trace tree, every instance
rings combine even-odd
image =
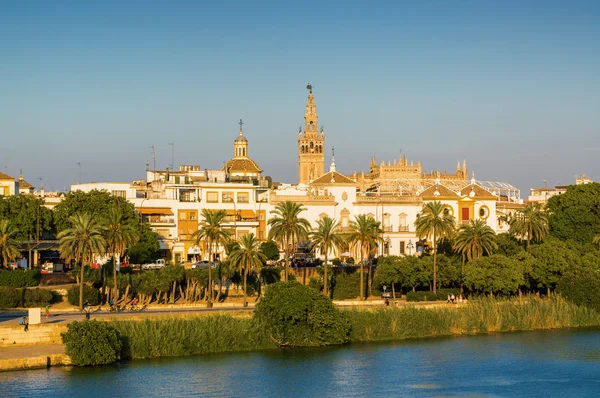
[[[52,216],[52,211],[44,206],[44,200],[30,195],[15,195],[10,197],[0,198],[0,219],[6,219],[12,224],[15,229],[14,238],[20,241],[34,240],[38,238],[42,239],[44,232],[51,232]]]
[[[563,241],[572,240],[582,243],[591,243],[594,236],[600,234],[600,183],[589,183],[591,184],[573,185],[569,186],[566,192],[560,195],[556,195],[548,199],[547,208],[550,214],[549,220],[550,232],[551,235]]]
[[[118,292],[116,262],[116,255],[123,256],[128,245],[135,243],[139,238],[139,230],[136,223],[131,220],[126,220],[119,208],[111,207],[104,221],[104,237],[107,245],[106,249],[107,253],[112,255],[113,263],[113,269],[114,291],[113,299],[116,303],[118,299]]]
[[[286,201],[277,205],[275,209],[269,213],[274,215],[268,221],[270,229],[268,238],[274,240],[279,243],[286,255],[286,262],[284,276],[286,282],[288,279],[290,251],[292,245],[297,245],[300,240],[308,238],[309,232],[311,228],[310,222],[304,218],[300,217],[301,213],[306,210],[303,206],[292,201]]]
[[[597,245],[600,249],[600,234],[593,236],[593,243]]]
[[[361,256],[360,269],[360,299],[365,300],[363,267],[365,263],[369,259],[372,252],[377,249],[378,245],[382,240],[381,236],[382,230],[380,227],[380,222],[375,221],[372,217],[362,214],[355,216],[355,220],[350,223],[350,232],[348,239],[352,248],[358,250]]]
[[[8,265],[8,262],[13,261],[20,255],[19,245],[15,238],[17,231],[15,227],[6,219],[0,219],[0,251],[2,258],[2,265],[4,266]]]
[[[327,271],[329,266],[328,263],[328,257],[329,251],[339,249],[343,243],[343,238],[338,232],[339,222],[330,217],[326,216],[317,221],[317,227],[310,235],[311,242],[308,249],[312,250],[319,248],[320,252],[325,255],[324,270],[324,294],[328,297],[328,286],[329,284]]]
[[[468,225],[461,225],[454,240],[453,248],[458,251],[470,261],[480,257],[484,254],[491,255],[493,250],[497,249],[496,235],[492,228],[487,225],[485,221],[481,220],[471,220]]]
[[[515,238],[508,233],[501,233],[496,235],[496,242],[498,246],[497,251],[496,249],[496,254],[501,254],[509,257],[517,254],[523,252],[523,248]]]
[[[510,227],[510,233],[520,241],[524,243],[526,250],[532,241],[537,242],[542,241],[549,231],[548,215],[541,207],[539,203],[530,203],[515,214],[515,218]]]
[[[554,238],[550,238],[538,245],[532,245],[528,251],[535,259],[531,272],[531,277],[536,288],[546,289],[548,295],[555,288],[563,274],[572,268],[576,268],[580,261],[580,256],[576,252],[572,251],[566,243]]]
[[[97,218],[87,213],[78,213],[68,218],[72,227],[63,230],[58,235],[61,253],[64,258],[74,258],[80,265],[80,290],[79,305],[83,310],[84,263],[92,261],[94,255],[103,255],[106,247],[106,242],[103,236],[103,229],[102,225]]]
[[[253,233],[249,233],[237,239],[238,245],[230,255],[229,260],[233,267],[238,267],[243,277],[243,289],[244,293],[243,302],[243,306],[247,308],[247,277],[250,270],[252,270],[259,273],[263,263],[266,259],[266,258],[259,249],[260,243],[255,237]]]
[[[523,283],[523,273],[520,264],[517,260],[501,255],[496,254],[489,257],[480,257],[470,262],[465,265],[464,279],[464,283],[466,287],[475,292],[484,292],[489,293],[491,297],[494,292],[505,294],[514,294]]]
[[[445,205],[439,201],[425,203],[421,212],[419,213],[415,222],[416,233],[419,238],[431,239],[433,246],[433,293],[436,294],[437,290],[437,240],[452,236],[454,229],[454,218],[450,213],[446,211]]]
[[[200,228],[192,234],[192,238],[195,239],[195,245],[199,246],[201,242],[206,242],[208,249],[208,259],[209,263],[208,272],[208,288],[209,292],[208,296],[207,307],[212,308],[213,292],[211,266],[213,245],[224,245],[229,241],[231,234],[222,227],[226,216],[226,212],[222,210],[214,211],[215,210],[202,209],[203,220],[200,224]]]
[[[150,263],[155,261],[160,247],[159,235],[151,229],[147,223],[142,223],[141,230],[138,241],[128,247],[127,252],[131,264],[143,264]]]
[[[78,191],[68,192],[64,198],[54,209],[54,222],[57,233],[65,229],[70,227],[69,217],[77,213],[87,213],[93,216],[97,216],[100,220],[109,212],[110,208],[117,207],[122,214],[123,221],[133,220],[137,223],[140,219],[135,212],[135,208],[133,204],[121,198],[113,196],[109,191],[93,190],[89,192]]]
[[[267,240],[269,241],[263,242],[260,246],[260,251],[265,255],[266,259],[271,261],[275,261],[279,260],[280,256],[279,248],[278,247],[276,242],[272,240]]]
[[[403,280],[402,269],[401,271],[400,264],[401,258],[395,255],[380,257],[378,261],[376,274],[374,280],[376,285],[390,285],[392,290],[392,297],[395,301],[396,297],[395,285],[400,284]]]

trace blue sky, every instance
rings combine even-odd
[[[22,167],[25,178],[38,187],[41,176],[47,189],[62,189],[78,181],[80,161],[83,181],[126,181],[143,178],[146,162],[151,162],[151,145],[155,145],[159,169],[171,164],[171,142],[175,144],[175,164],[198,164],[203,168],[218,168],[233,155],[233,141],[238,133],[238,119],[243,118],[251,156],[275,181],[297,182],[297,131],[303,121],[307,82],[313,83],[320,123],[325,126],[328,168],[331,147],[335,145],[337,170],[347,173],[368,169],[370,157],[392,162],[402,152],[411,160],[420,160],[426,169],[454,169],[458,160],[465,160],[478,179],[504,181],[519,187],[526,198],[529,187],[572,183],[578,172],[600,182],[600,2],[594,1],[320,1],[273,2],[225,1],[95,1],[21,1],[0,4],[0,119],[2,171],[17,177]]]

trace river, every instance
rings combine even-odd
[[[343,347],[275,350],[258,352],[218,354],[203,356],[130,361],[106,367],[88,368],[57,367],[48,369],[0,373],[0,396],[75,397],[140,397],[187,396],[318,397],[334,396],[353,397],[382,396],[465,396],[470,395],[493,396],[600,396],[600,328],[512,333],[349,345]]]

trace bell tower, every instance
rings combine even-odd
[[[324,174],[324,140],[325,138],[322,126],[318,131],[318,120],[315,102],[311,83],[306,87],[309,91],[308,100],[306,106],[304,131],[301,126],[298,135],[298,169],[299,183],[306,184]]]

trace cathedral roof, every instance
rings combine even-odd
[[[457,193],[444,186],[440,184],[436,184],[428,188],[421,192],[419,196],[424,197],[431,197],[436,198],[440,197],[449,198],[455,198],[460,196]]]
[[[336,184],[352,185],[356,185],[357,183],[351,179],[335,171],[329,171],[320,177],[312,181],[310,184],[321,184],[325,185]]]
[[[238,142],[248,142],[248,141],[240,132],[240,135],[233,141]]]
[[[252,160],[247,158],[243,159],[233,159],[229,160],[221,170],[231,173],[232,172],[249,172],[262,173],[262,171],[256,162]]]

